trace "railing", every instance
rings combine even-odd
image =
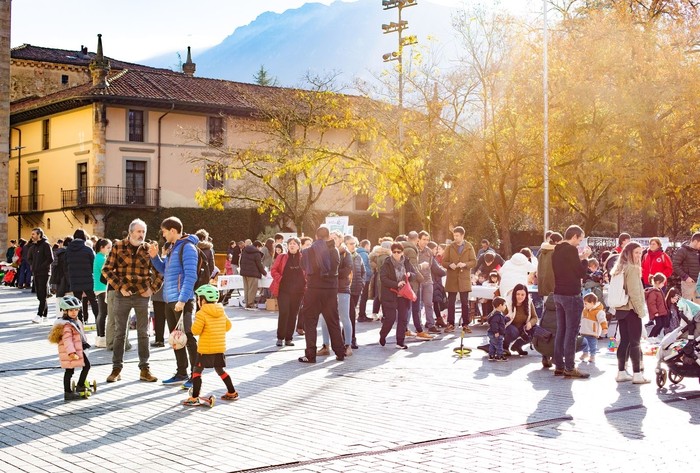
[[[122,187],[94,186],[70,190],[62,190],[62,209],[74,208],[97,207],[150,207],[154,208],[158,206],[159,202],[159,193],[158,189],[133,189]]]
[[[44,195],[40,194],[29,194],[31,195],[17,196],[10,196],[10,204],[9,215],[16,215],[20,213],[38,212],[43,211],[43,199]]]

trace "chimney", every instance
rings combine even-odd
[[[182,66],[183,73],[187,76],[193,76],[195,72],[196,68],[196,64],[192,62],[191,53],[191,49],[188,45],[187,52],[187,60]]]
[[[88,48],[86,46],[82,45],[81,45],[81,54],[83,55],[87,55],[88,51]]]
[[[110,61],[104,57],[102,45],[101,34],[98,34],[98,41],[97,52],[94,58],[89,64],[89,68],[92,76],[93,86],[99,88],[105,88],[108,86],[107,77],[110,71]]]

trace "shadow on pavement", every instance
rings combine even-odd
[[[646,417],[647,409],[643,404],[643,400],[640,393],[640,389],[648,389],[640,385],[635,385],[630,382],[617,383],[618,399],[605,409],[605,413],[608,423],[616,429],[620,434],[626,438],[634,440],[641,439],[645,437],[642,426],[644,418]]]
[[[570,422],[574,418],[568,414],[569,409],[574,405],[574,399],[571,387],[573,382],[586,382],[584,381],[575,381],[561,378],[559,385],[552,380],[553,376],[553,370],[544,369],[529,372],[527,376],[528,380],[532,383],[533,388],[538,391],[546,391],[545,395],[538,403],[535,409],[527,418],[527,423],[530,424],[550,420],[555,420],[546,427],[537,428],[535,431],[537,436],[549,438],[555,438],[560,436],[559,426],[564,422]]]

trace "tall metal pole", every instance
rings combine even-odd
[[[548,127],[548,36],[547,13],[547,0],[543,0],[543,95],[544,99],[543,128],[544,137],[543,135],[544,185],[544,227],[543,232],[546,233],[549,229],[549,150]]]
[[[404,132],[403,127],[403,59],[402,26],[402,11],[403,7],[400,4],[398,8],[398,22],[399,26],[398,31],[398,76],[399,88],[398,92],[399,108],[399,134],[398,141],[400,152],[403,152],[403,136]],[[399,220],[398,224],[399,228],[399,234],[405,234],[405,221],[406,213],[405,204],[399,208]]]

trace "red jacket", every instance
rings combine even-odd
[[[647,306],[649,313],[650,320],[654,319],[656,315],[661,316],[667,316],[669,312],[668,311],[662,291],[654,287],[645,289],[645,297]]]
[[[284,271],[287,262],[289,257],[289,253],[283,253],[274,259],[272,267],[270,271],[273,280],[269,288],[274,298],[278,297],[280,285]],[[300,262],[302,257],[302,255],[300,251],[299,254]],[[302,272],[303,270],[303,264],[302,266]]]
[[[642,281],[646,286],[651,285],[649,278],[659,272],[663,274],[668,278],[673,274],[673,265],[669,256],[661,250],[655,251],[647,251],[641,263],[642,269]]]

